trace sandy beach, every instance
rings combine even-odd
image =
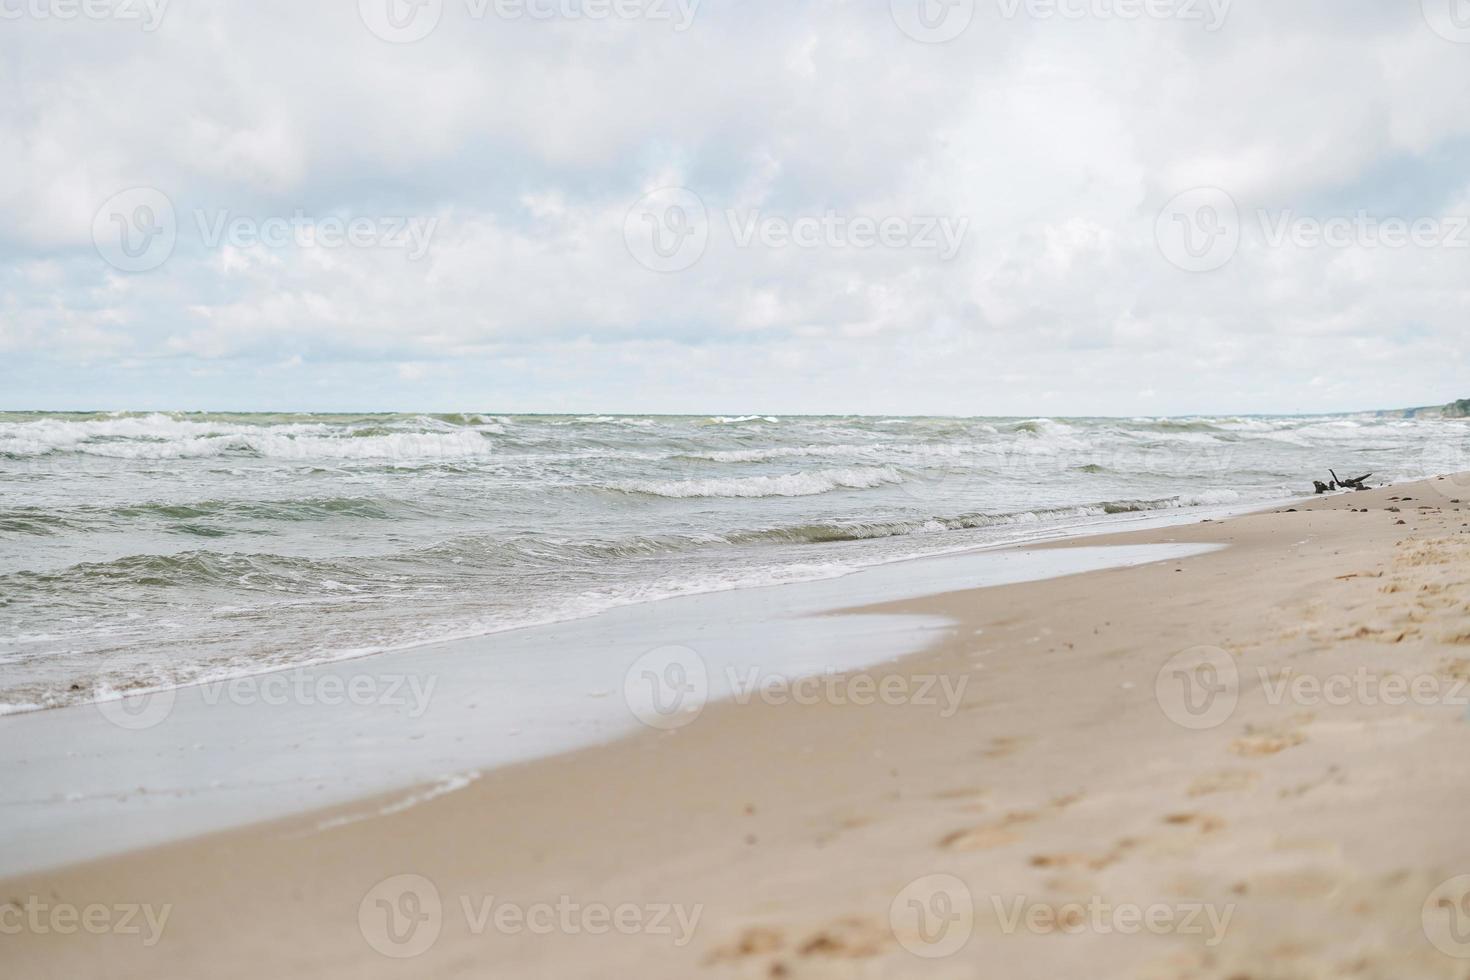
[[[348,0],[336,3],[0,0],[0,130],[6,146],[0,261],[0,980],[1470,980],[1470,277],[1470,122],[1451,96],[1470,93],[1470,0],[879,0]]]
[[[1243,517],[1088,539],[1086,545],[1171,543],[1225,546],[1194,557],[866,607],[862,613],[940,617],[922,652],[875,669],[706,707],[695,719],[553,758],[486,771],[466,784],[388,796],[2,882],[1,972],[14,977],[814,977],[1463,978],[1470,968],[1470,839],[1463,826],[1470,747],[1470,502],[1470,479],[1452,478],[1323,498]]]

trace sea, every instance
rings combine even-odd
[[[1371,474],[1374,485],[1470,469],[1470,422],[1382,416],[1131,418],[978,418],[428,414],[8,413],[0,413],[0,714],[44,709],[591,616],[611,608],[670,597],[842,576],[865,567],[1001,544],[1127,527],[1156,515],[1241,509],[1311,493],[1313,480]]]

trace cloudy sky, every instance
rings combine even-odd
[[[320,0],[0,0],[0,409],[416,410],[1118,415],[1330,411],[1436,403],[1470,394],[1466,312],[1470,302],[1470,0]]]

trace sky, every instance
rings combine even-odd
[[[1466,312],[1470,304],[1470,0],[369,0],[0,0],[0,409],[1159,415],[1328,412],[1435,404],[1470,395]]]

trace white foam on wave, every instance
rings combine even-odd
[[[415,793],[371,812],[354,813],[317,823],[317,832],[338,828],[368,819],[394,815],[435,799],[467,788],[483,774],[478,771],[443,776],[433,785],[421,792]]]
[[[612,485],[614,490],[673,498],[694,498],[707,497],[732,498],[795,497],[816,495],[843,489],[868,489],[904,482],[903,474],[891,467],[830,469],[771,476],[679,480],[673,481],[633,481]]]
[[[1238,503],[1244,499],[1239,491],[1229,489],[1218,489],[1183,495],[1177,498],[1179,507],[1224,505]]]
[[[201,458],[242,453],[280,459],[480,459],[495,452],[494,444],[485,434],[494,434],[499,426],[429,432],[415,431],[364,434],[347,427],[317,423],[279,423],[264,425],[200,421],[157,415],[84,420],[43,420],[0,424],[0,453],[15,456],[42,456],[56,451],[123,459],[168,459]]]

